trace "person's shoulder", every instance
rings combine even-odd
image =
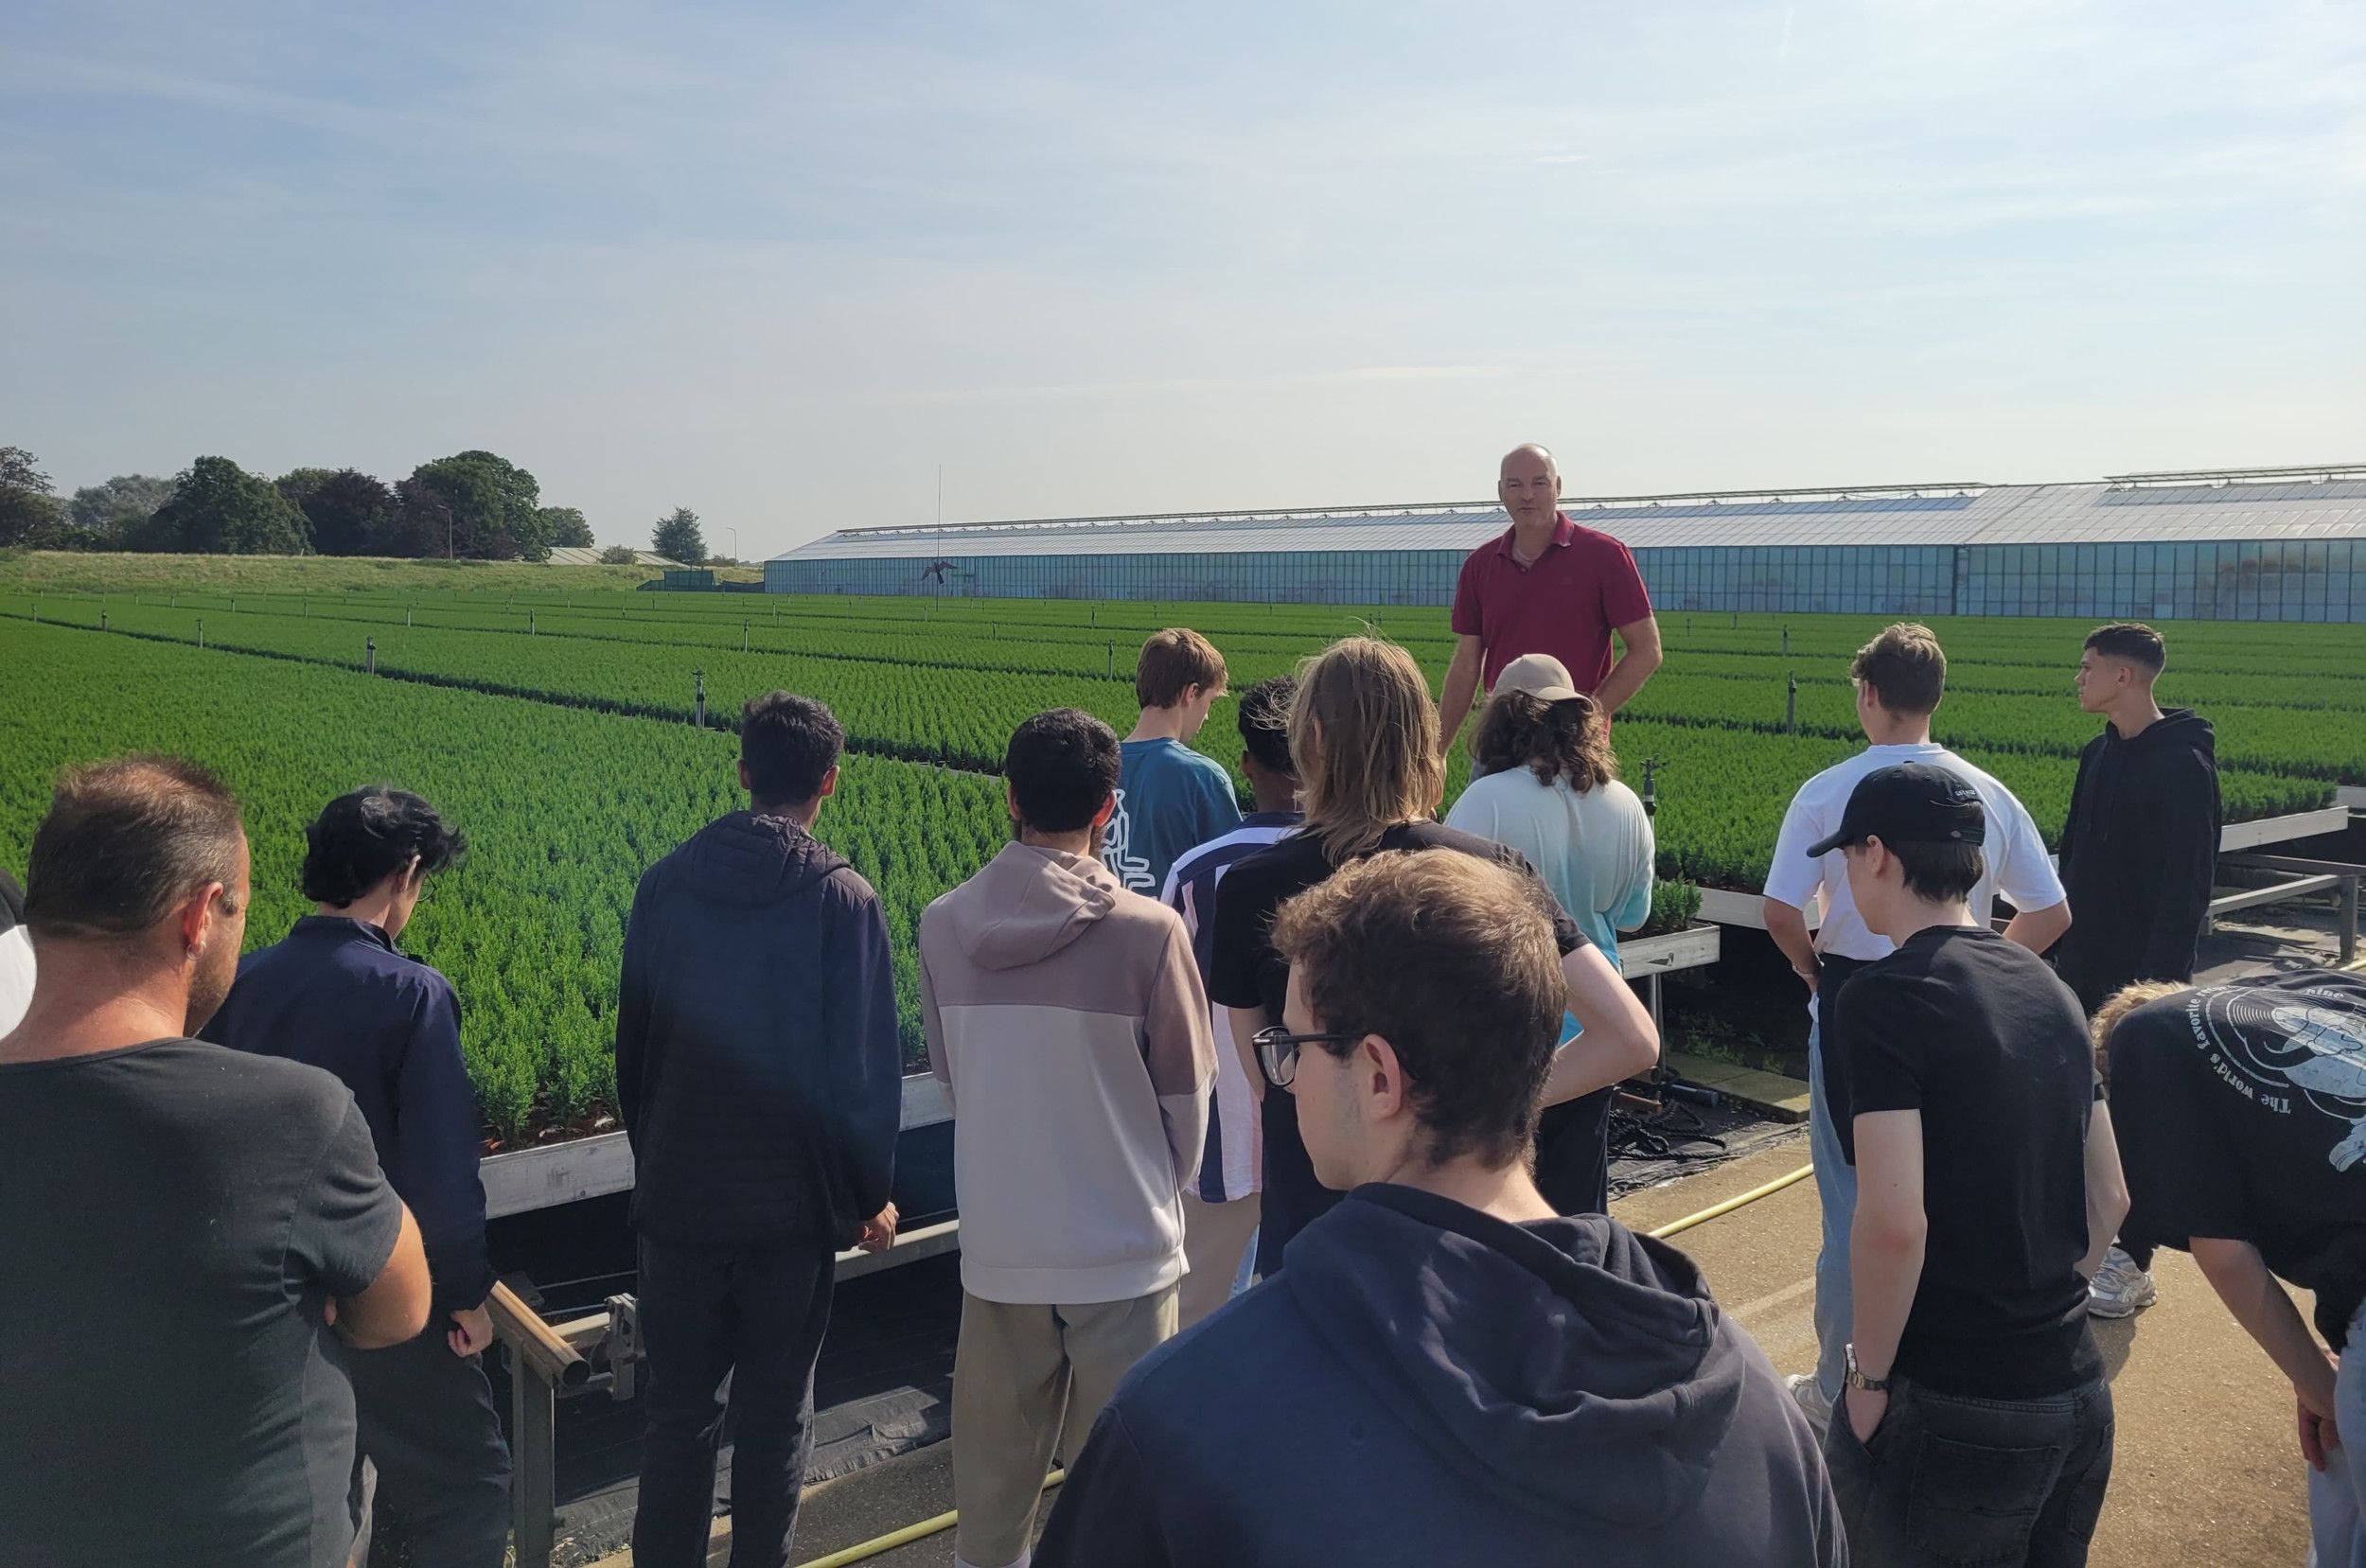
[[[1142,1447],[1168,1439],[1203,1449],[1220,1427],[1262,1428],[1266,1423],[1265,1401],[1290,1400],[1326,1363],[1315,1350],[1303,1316],[1284,1281],[1277,1278],[1259,1285],[1144,1355],[1126,1377],[1113,1401]]]
[[[1164,942],[1170,939],[1188,941],[1188,932],[1179,914],[1157,898],[1121,886],[1114,890],[1112,907],[1100,924],[1105,929],[1126,933],[1132,940]]]
[[[867,909],[879,902],[875,888],[851,864],[841,859],[822,878],[822,887],[843,905],[858,910]]]
[[[187,1079],[228,1127],[228,1114],[238,1106],[265,1117],[278,1135],[308,1125],[331,1131],[342,1122],[352,1095],[343,1081],[324,1068],[281,1057],[243,1051],[197,1038],[168,1042],[150,1056],[170,1075]]]

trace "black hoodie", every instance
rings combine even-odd
[[[2222,823],[2213,727],[2188,710],[2177,708],[2128,740],[2109,724],[2082,753],[2059,850],[2059,867],[2074,924],[2054,951],[2057,970],[2091,1013],[2118,990],[2139,979],[2190,980],[2213,888]]]
[[[1033,1560],[1037,1568],[1251,1568],[1443,1563],[1828,1568],[1847,1561],[1841,1525],[1811,1431],[1757,1346],[1717,1309],[1690,1260],[1598,1213],[1517,1226],[1415,1189],[1364,1186],[1294,1239],[1281,1274],[1144,1359],[1104,1412],[1067,1479]]]
[[[844,860],[789,820],[737,812],[713,822],[643,875],[626,940],[615,1043],[620,1109],[637,1161],[630,1222],[644,1236],[679,1245],[731,1247],[821,1240],[843,1248],[887,1202],[900,1110],[900,1050],[888,932],[874,890]]]

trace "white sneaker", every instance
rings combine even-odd
[[[1833,1412],[1833,1406],[1824,1394],[1817,1377],[1813,1374],[1793,1374],[1787,1379],[1788,1390],[1820,1437],[1827,1430]]]
[[[2091,1315],[2110,1319],[2126,1318],[2157,1301],[2157,1291],[2151,1276],[2136,1264],[2130,1256],[2116,1244],[2108,1249],[2106,1257],[2091,1282],[2088,1306]]]

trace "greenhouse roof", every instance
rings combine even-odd
[[[1964,483],[1563,500],[1567,515],[1639,549],[1712,546],[1955,546],[2366,537],[2366,464],[2305,468],[2125,475],[2089,483],[1996,486]],[[1492,501],[1046,520],[839,530],[774,558],[784,560],[923,558],[943,555],[1117,555],[1421,550],[1467,551],[1507,528],[1504,514]]]

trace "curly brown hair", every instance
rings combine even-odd
[[[1529,692],[1507,689],[1496,692],[1486,704],[1473,746],[1473,756],[1481,770],[1491,774],[1527,766],[1545,786],[1564,776],[1580,793],[1617,777],[1617,766],[1598,704],[1585,695],[1550,703]]]

